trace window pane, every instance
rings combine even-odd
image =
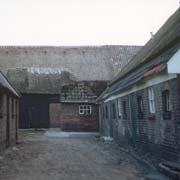
[[[155,113],[155,103],[154,96],[154,92],[153,88],[149,88],[148,91],[149,103],[149,107],[150,113]]]

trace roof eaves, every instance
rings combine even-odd
[[[111,83],[112,84],[116,83],[116,82],[124,77],[129,73],[130,73],[138,68],[148,61],[156,57],[164,51],[165,51],[172,46],[179,42],[180,42],[180,33],[179,35],[180,29],[180,7],[165,23],[155,35],[154,39],[149,40],[146,44],[132,59],[123,69],[123,70],[119,72],[119,73],[116,77]]]
[[[0,71],[1,81],[0,83],[1,85],[2,86],[14,95],[19,98],[20,96],[15,89],[11,84],[5,75]]]

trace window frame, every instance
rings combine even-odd
[[[105,108],[105,118],[108,119],[109,114],[108,109],[108,105],[106,105]]]
[[[166,90],[162,91],[162,112],[163,110],[162,116],[163,114],[163,119],[171,119],[171,104],[170,95],[170,91],[169,90]]]
[[[122,109],[123,119],[127,119],[127,102],[128,101],[124,100],[122,102]]]
[[[121,109],[122,111],[121,107],[122,103],[121,105],[121,99],[119,97],[117,102],[118,106],[118,117],[121,118],[122,116],[122,114]]]
[[[92,113],[92,106],[90,105],[79,105],[79,115],[91,115]],[[89,114],[88,112],[89,110]]]
[[[111,104],[112,112],[112,119],[116,119],[116,107],[115,103],[113,103]]]
[[[142,96],[138,96],[137,99],[137,106],[138,104],[137,108],[138,106],[137,110],[138,108],[138,113],[143,113],[143,108],[144,110],[143,105],[143,97]]]
[[[168,112],[171,111],[171,106],[170,95],[170,91],[168,90],[164,90],[162,93],[163,103],[162,101],[163,105],[163,110],[164,112]]]
[[[155,99],[154,90],[151,86],[149,89],[148,87],[148,98],[149,110],[150,114],[155,114],[156,110],[155,109]]]
[[[142,96],[138,96],[137,99],[137,107],[138,117],[139,119],[143,119],[144,114],[143,111],[144,111],[143,98]]]

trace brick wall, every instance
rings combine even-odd
[[[51,104],[50,107],[51,110],[50,111],[52,115],[50,115],[50,121],[51,127],[61,127],[62,130],[69,131],[98,131],[99,127],[98,109],[98,105],[91,104],[92,108],[92,114],[90,115],[80,115],[79,112],[79,105],[82,105],[80,104],[71,104],[66,103],[62,104]]]
[[[112,119],[112,116],[107,117],[110,119],[103,119],[101,115],[101,120],[102,124],[108,124],[113,123],[113,137],[118,141],[124,142],[132,144],[132,140],[135,140],[135,145],[145,151],[151,152],[152,154],[156,155],[161,158],[169,160],[178,160],[180,156],[180,78],[172,80],[153,86],[155,97],[155,114],[151,115],[149,109],[148,92],[148,88],[139,91],[134,93],[134,104],[135,118],[133,123],[131,119],[130,102],[130,97],[129,95],[119,98],[120,106],[119,109],[118,107],[117,99],[108,103],[116,103],[116,119]],[[168,118],[164,119],[163,114],[163,109],[162,92],[165,90],[169,90],[170,94],[171,116]],[[137,97],[142,96],[143,108],[143,113],[139,115]],[[126,106],[127,116],[123,116],[123,111],[122,102],[126,100]],[[100,127],[102,128],[101,132],[107,132],[103,135],[107,135],[108,128],[107,128],[108,125]],[[134,125],[136,126],[135,131],[136,135],[133,134]],[[101,105],[101,111],[102,111],[102,107],[106,105],[105,104]],[[117,110],[120,109],[120,114]]]
[[[61,121],[60,117],[61,111],[61,104],[59,103],[52,103],[49,105],[49,109],[50,123],[50,127],[52,128],[61,127]]]

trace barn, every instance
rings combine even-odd
[[[103,46],[67,47],[10,47],[0,47],[0,58],[2,70],[6,73],[10,81],[22,95],[20,106],[20,128],[42,128],[57,127],[67,131],[97,131],[99,127],[98,116],[98,106],[95,100],[106,87],[109,81],[117,74],[120,69],[125,66],[141,47],[137,46]]]

